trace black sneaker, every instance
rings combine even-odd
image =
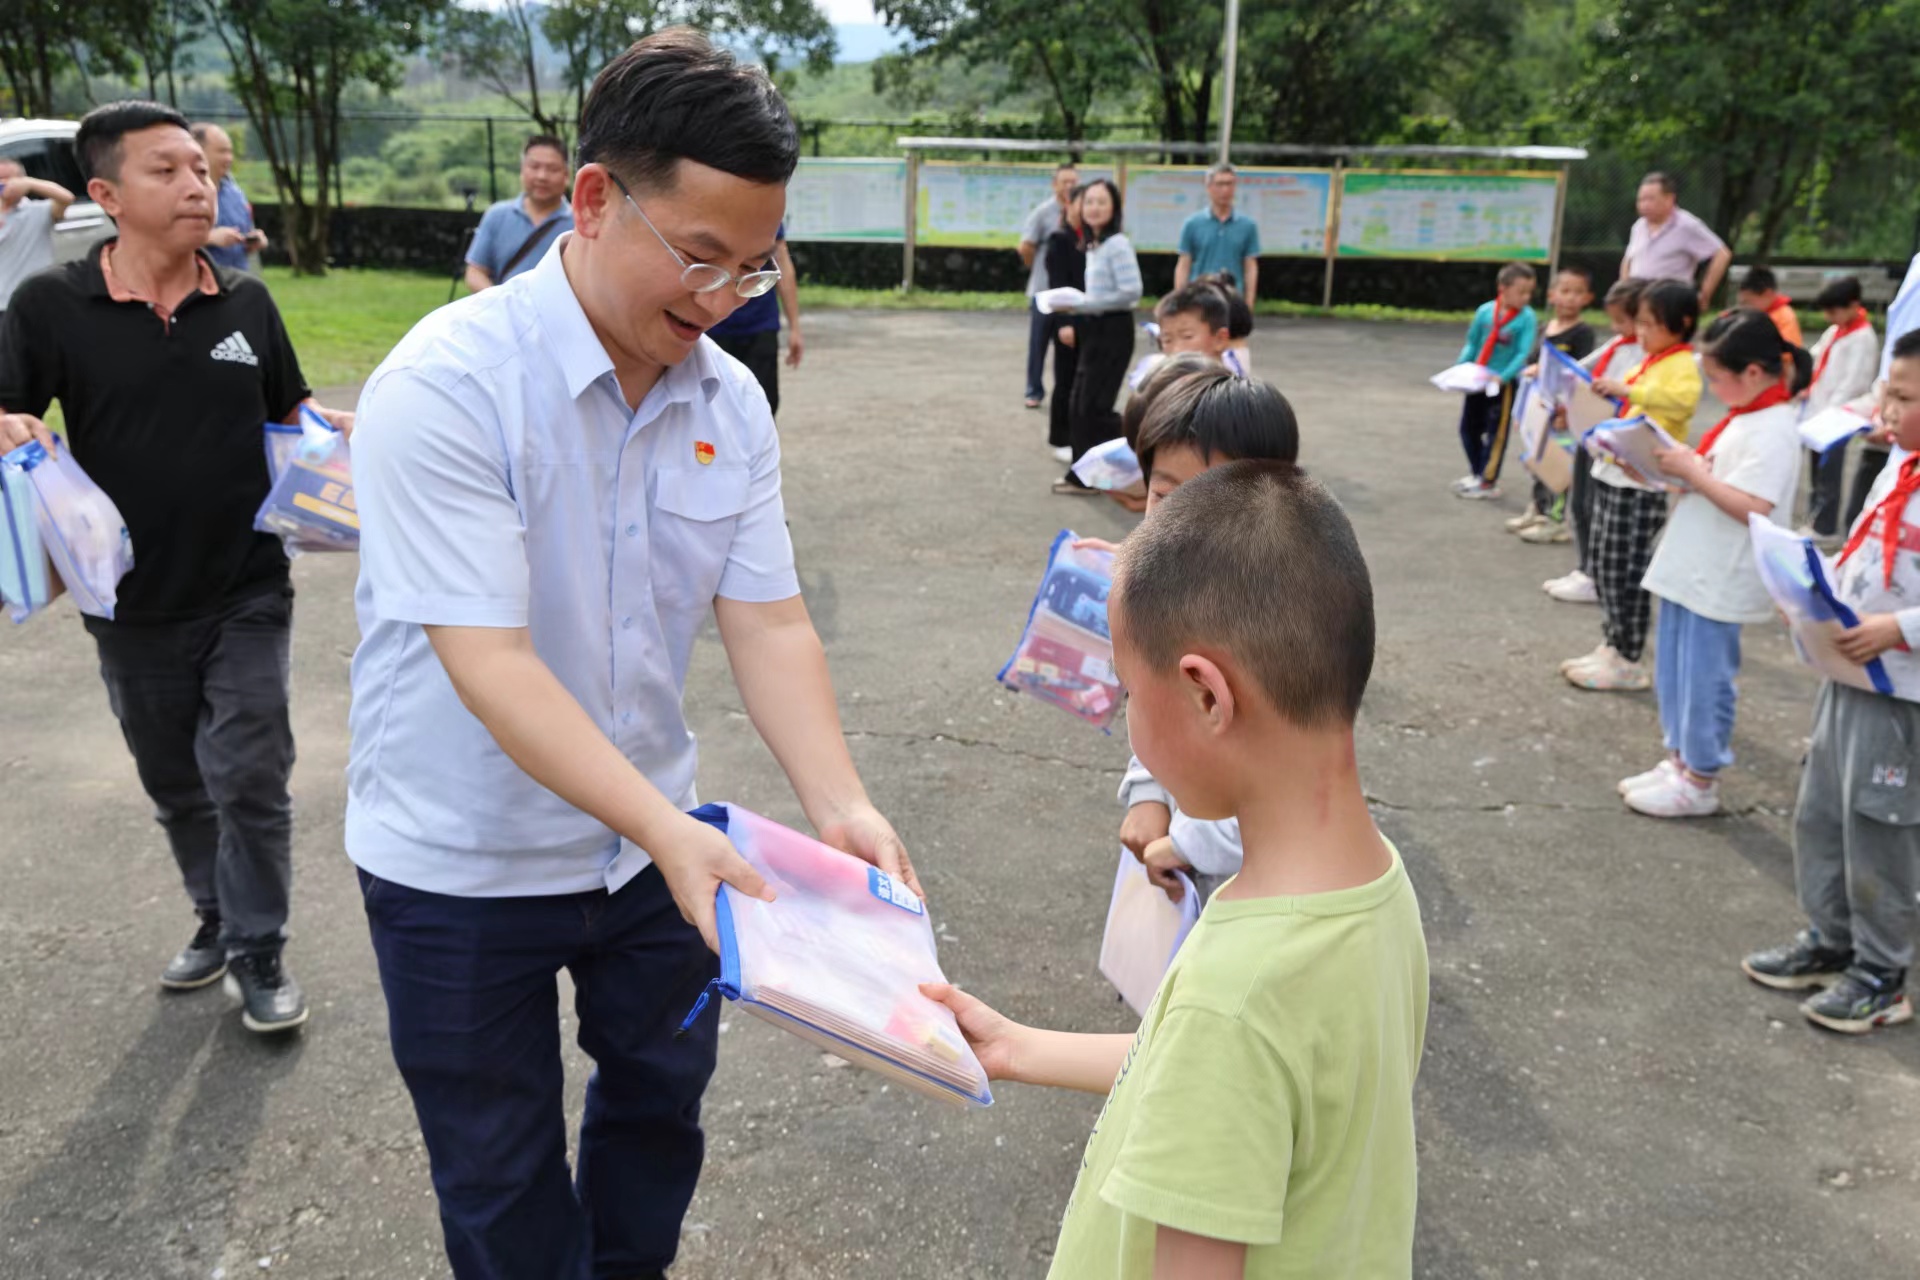
[[[232,956],[225,986],[227,994],[242,1000],[242,1022],[247,1029],[259,1033],[277,1033],[297,1028],[308,1020],[309,1011],[299,984],[283,969],[279,951],[241,952]]]
[[[1824,946],[1815,932],[1809,929],[1799,933],[1793,943],[1753,953],[1741,961],[1742,971],[1755,982],[1777,990],[1799,990],[1830,985],[1841,977],[1852,961],[1852,952]]]
[[[1802,1012],[1810,1021],[1834,1031],[1856,1035],[1865,1034],[1879,1027],[1895,1025],[1913,1019],[1913,1009],[1904,991],[1905,972],[1882,970],[1862,964],[1857,964],[1847,970],[1833,987],[1810,998],[1801,1005]]]
[[[228,966],[226,952],[220,941],[221,919],[217,913],[201,914],[199,927],[192,939],[165,968],[160,980],[162,988],[173,990],[193,990],[207,985],[227,974]]]

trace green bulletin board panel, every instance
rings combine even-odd
[[[1055,164],[998,164],[925,161],[918,170],[916,244],[923,246],[996,248],[1016,248],[1026,218],[1038,203],[1050,197]],[[1083,183],[1114,176],[1111,169],[1087,165],[1078,173]]]
[[[787,189],[786,233],[789,240],[898,243],[904,242],[904,208],[907,165],[905,159],[802,159]]]
[[[1556,173],[1469,173],[1348,171],[1343,174],[1338,236],[1338,256],[1440,260],[1497,260],[1548,261],[1551,255],[1558,187]]]

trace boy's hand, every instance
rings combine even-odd
[[[1532,379],[1537,378],[1539,367],[1538,362],[1527,366],[1523,369],[1522,374],[1523,378]]]
[[[920,985],[920,992],[928,998],[946,1007],[953,1013],[964,1036],[990,1080],[1015,1080],[1015,1048],[1030,1030],[1012,1021],[952,984],[926,983]]]
[[[1610,399],[1619,400],[1627,399],[1628,389],[1625,383],[1617,379],[1607,378],[1597,378],[1592,381],[1591,386],[1596,393]]]
[[[1143,802],[1130,807],[1120,830],[1120,842],[1138,859],[1143,861],[1148,848],[1156,842],[1164,840],[1170,831],[1171,813],[1169,806],[1158,802]]]
[[[1071,348],[1075,347],[1076,341],[1074,328],[1070,325],[1062,327],[1059,331],[1058,336],[1062,345]]]
[[[1705,458],[1692,448],[1682,446],[1677,448],[1661,448],[1655,450],[1655,457],[1662,473],[1686,482],[1692,487],[1697,487],[1700,480],[1711,476],[1711,467]]]
[[[1863,617],[1858,625],[1841,633],[1835,640],[1837,650],[1851,662],[1862,665],[1891,650],[1901,647],[1906,641],[1895,616],[1891,614],[1871,614]]]
[[[903,842],[890,823],[869,803],[857,806],[824,825],[819,832],[822,842],[861,859],[902,882],[924,902],[927,896],[917,877]]]
[[[9,452],[30,442],[37,441],[51,453],[56,452],[56,439],[40,418],[24,414],[0,414],[0,453]]]
[[[1178,878],[1179,874],[1191,875],[1193,868],[1179,854],[1170,838],[1161,838],[1149,845],[1142,858],[1150,881],[1177,904],[1184,898],[1185,889]]]
[[[1084,549],[1100,550],[1110,553],[1117,553],[1120,549],[1119,544],[1104,539],[1088,537],[1075,539],[1071,544],[1072,548],[1077,550]]]

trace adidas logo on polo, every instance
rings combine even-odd
[[[236,331],[216,345],[210,353],[212,359],[246,364],[257,367],[260,362],[242,332]]]

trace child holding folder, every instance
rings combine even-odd
[[[1507,443],[1516,383],[1534,348],[1538,322],[1529,307],[1537,281],[1532,266],[1513,261],[1499,269],[1495,299],[1478,307],[1457,363],[1477,363],[1496,374],[1500,383],[1494,395],[1466,394],[1460,422],[1460,434],[1470,471],[1453,485],[1457,497],[1484,501],[1499,497],[1497,485]]]

